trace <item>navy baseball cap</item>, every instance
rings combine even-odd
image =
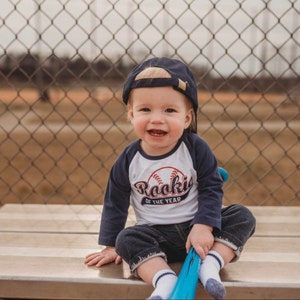
[[[143,62],[135,67],[129,74],[125,82],[123,92],[123,103],[128,104],[129,96],[131,89],[146,87],[155,87],[172,86],[176,90],[183,94],[191,100],[195,114],[197,115],[198,105],[197,86],[193,74],[185,64],[178,60],[164,57],[159,58],[152,58]],[[161,68],[165,70],[170,74],[170,78],[150,78],[136,79],[136,76],[141,72],[150,67],[154,67]]]

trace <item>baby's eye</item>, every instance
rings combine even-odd
[[[150,110],[150,108],[144,107],[140,109],[140,111],[145,112],[149,112]]]
[[[171,113],[176,112],[176,110],[172,108],[167,108],[166,111],[167,113]]]

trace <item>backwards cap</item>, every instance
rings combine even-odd
[[[178,60],[163,57],[161,58],[152,58],[143,62],[135,67],[129,74],[125,82],[123,92],[123,101],[126,105],[128,102],[129,96],[131,89],[146,87],[155,87],[172,86],[176,90],[188,97],[190,101],[191,100],[195,114],[197,115],[198,106],[197,87],[195,80],[192,73],[186,65]],[[170,74],[170,78],[150,78],[136,79],[137,75],[144,70],[150,67],[154,67],[161,68],[165,70]]]

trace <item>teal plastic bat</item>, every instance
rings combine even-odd
[[[176,300],[181,300],[194,299],[197,287],[198,281],[198,274],[200,269],[201,259],[193,247],[189,251],[189,252],[183,264],[178,277],[177,282],[173,290],[169,299],[173,300],[178,299]]]

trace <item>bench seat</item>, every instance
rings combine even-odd
[[[98,269],[94,267],[89,268],[84,263],[84,258],[86,254],[101,248],[97,243],[102,206],[82,205],[64,205],[6,204],[0,208],[0,298],[43,299],[145,299],[150,295],[152,288],[141,281],[130,278],[130,273],[126,264],[117,265],[111,264]],[[257,221],[257,229],[255,235],[249,240],[239,261],[228,265],[220,273],[227,290],[227,299],[300,299],[300,207],[249,207],[256,217]],[[199,284],[197,291],[196,298],[203,299],[211,299]],[[134,224],[134,217],[131,210],[127,225]],[[172,265],[177,273],[180,269],[180,264]]]

